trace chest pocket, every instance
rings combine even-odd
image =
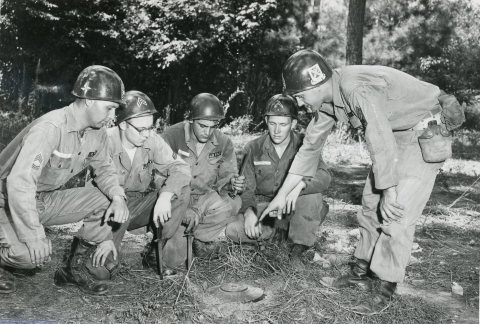
[[[149,160],[146,164],[143,164],[142,168],[139,173],[140,180],[142,184],[150,184],[151,180],[152,182],[153,174],[153,161]]]
[[[208,158],[207,160],[209,165],[214,168],[220,168],[221,164],[224,162],[223,155],[220,153],[222,152],[211,152],[213,153],[209,153]]]
[[[255,174],[258,176],[263,177],[271,175],[274,176],[270,173],[272,173],[272,162],[267,160],[259,160],[253,162],[254,164]]]
[[[60,156],[52,154],[47,164],[43,169],[40,177],[39,182],[52,185],[57,184],[63,184],[66,180],[71,174],[70,169],[72,165],[72,157]]]

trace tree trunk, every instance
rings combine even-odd
[[[348,65],[357,65],[362,64],[363,31],[364,19],[365,14],[366,0],[349,0],[349,7],[347,29],[346,63]]]

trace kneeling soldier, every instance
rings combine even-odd
[[[237,221],[228,225],[226,233],[228,237],[237,242],[252,242],[269,238],[284,227],[288,228],[288,224],[279,226],[284,220],[276,220],[275,227],[271,220],[267,219],[259,223],[258,219],[260,215],[274,197],[287,174],[292,161],[303,142],[303,136],[294,130],[297,122],[297,103],[292,97],[280,94],[272,97],[267,103],[265,115],[265,121],[268,127],[268,133],[246,144],[243,169],[246,179],[246,188],[242,195],[242,207]],[[316,237],[315,233],[319,226],[323,222],[328,211],[328,205],[324,202],[322,193],[329,187],[331,176],[324,162],[320,159],[316,173],[313,177],[305,177],[290,193],[287,198],[286,217],[289,222],[288,236],[293,243],[290,256],[298,263],[299,257],[303,252],[314,244]]]
[[[112,128],[107,131],[109,140],[109,153],[116,167],[119,181],[126,193],[130,217],[127,222],[113,228],[113,236],[116,248],[119,249],[126,230],[133,230],[153,224],[158,227],[162,224],[162,240],[167,240],[176,235],[183,236],[183,230],[180,226],[187,207],[189,196],[190,169],[188,164],[175,154],[170,147],[155,131],[154,116],[157,112],[151,99],[143,93],[138,91],[128,91],[125,95],[125,107],[117,115],[117,127]],[[92,263],[88,265],[90,271],[99,279],[110,279],[112,271],[118,263],[107,253],[95,255]],[[165,254],[164,259],[165,266],[174,267],[175,256],[171,254]],[[101,260],[107,260],[104,267],[98,267]],[[152,179],[155,189],[150,187]]]
[[[116,253],[109,228],[105,225],[101,226],[103,218],[114,214],[113,221],[121,223],[127,220],[128,214],[124,191],[118,182],[115,168],[107,152],[107,135],[104,126],[113,120],[115,110],[123,102],[124,86],[119,76],[111,69],[101,66],[90,66],[81,72],[71,93],[78,98],[67,107],[50,112],[37,119],[27,126],[0,154],[0,293],[9,293],[15,291],[14,278],[3,268],[16,269],[32,269],[40,267],[49,261],[52,253],[52,243],[45,235],[44,226],[74,223],[83,220],[83,226],[74,239],[66,267],[59,269],[55,274],[55,283],[59,285],[74,284],[84,291],[94,294],[106,294],[107,287],[94,281],[83,264],[83,260],[88,258],[95,250]],[[78,188],[62,190],[66,183],[89,165],[93,167],[97,177],[98,188]]]
[[[183,223],[186,227],[186,234],[192,233],[195,239],[194,244],[194,252],[199,256],[208,249],[205,243],[214,241],[224,235],[226,225],[232,221],[240,208],[241,201],[238,196],[232,198],[228,195],[234,191],[242,191],[244,187],[244,177],[237,174],[237,164],[233,144],[229,138],[217,129],[220,120],[224,119],[224,109],[218,98],[211,94],[203,93],[193,97],[190,105],[191,113],[190,120],[173,125],[163,133],[163,137],[176,153],[189,163],[192,175],[190,202]],[[165,255],[172,254],[178,257],[177,262],[180,266],[186,260],[187,242],[186,237],[177,237],[166,242]]]

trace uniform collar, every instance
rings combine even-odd
[[[197,141],[195,140],[195,136],[193,133],[190,122],[186,121],[184,127],[185,137],[185,141],[188,145],[190,142],[194,148]],[[211,136],[207,142],[207,143],[210,142],[215,146],[219,145],[218,144],[217,131],[219,130],[214,129]]]
[[[65,110],[66,114],[66,128],[68,132],[77,132],[85,130],[83,126],[79,121],[79,114],[75,112],[76,108],[75,108],[73,103],[68,106],[67,106]]]

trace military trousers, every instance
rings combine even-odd
[[[128,221],[113,228],[113,239],[118,252],[120,250],[121,242],[127,230],[132,231],[149,225],[153,226],[153,212],[158,196],[158,191],[154,191],[147,194],[137,193],[127,193],[127,203],[130,214]],[[183,236],[184,229],[180,226],[186,211],[189,200],[189,187],[185,186],[181,191],[180,197],[176,197],[171,203],[171,217],[168,221],[164,223],[162,230],[162,239],[167,241],[176,235]],[[170,266],[177,258],[173,252],[166,253],[164,248],[163,257],[165,265]]]
[[[307,246],[313,246],[317,237],[316,232],[325,219],[326,213],[322,208],[327,208],[323,202],[323,195],[319,193],[314,194],[302,195],[298,197],[296,202],[295,211],[285,217],[290,219],[289,223],[288,236],[293,243],[300,244]],[[274,221],[267,216],[262,222],[262,235],[257,240],[249,238],[245,232],[245,219],[243,214],[239,214],[234,222],[230,223],[227,227],[226,232],[227,237],[238,243],[252,243],[263,240],[270,239],[275,232],[274,227]],[[257,218],[265,210],[270,201],[265,201],[257,203]]]
[[[111,238],[111,231],[109,227],[103,220],[104,214],[109,205],[109,201],[101,191],[95,188],[75,188],[71,189],[38,193],[36,197],[36,204],[39,216],[40,223],[44,226],[61,225],[73,223],[83,220],[83,224],[76,236],[84,240],[94,243],[99,243]],[[30,269],[35,267],[31,260],[27,245],[19,240],[7,205],[6,208],[0,208],[0,261],[1,265],[15,268]]]
[[[416,224],[431,194],[437,174],[443,163],[428,163],[424,161],[418,141],[418,137],[423,131],[406,130],[394,133],[398,151],[398,160],[396,166],[398,171],[397,202],[405,207],[403,216],[399,222],[383,222],[379,209],[382,192],[375,189],[375,179],[372,170],[368,175],[362,196],[362,207],[357,216],[360,227],[360,238],[354,256],[370,263],[370,268],[380,279],[391,282],[402,282],[405,275],[405,270],[410,258]]]
[[[195,239],[204,242],[212,242],[222,237],[225,233],[225,229],[227,225],[234,220],[241,206],[241,200],[238,195],[233,199],[226,195],[224,197],[213,191],[203,195],[191,195],[188,208],[199,214],[200,218],[200,222],[194,230],[192,234]],[[176,232],[174,236],[166,242],[164,249],[164,254],[170,261],[169,267],[180,269],[185,269],[187,254],[187,238],[185,234],[185,226],[181,225],[181,230]]]

